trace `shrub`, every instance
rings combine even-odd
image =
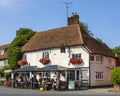
[[[120,67],[117,67],[112,70],[110,79],[115,85],[119,85],[120,87]]]

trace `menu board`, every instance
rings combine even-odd
[[[69,81],[68,84],[68,89],[75,89],[75,82],[73,81]]]

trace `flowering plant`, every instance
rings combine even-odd
[[[60,85],[63,86],[65,85],[65,81],[60,81]]]
[[[83,59],[81,58],[70,58],[70,63],[74,64],[78,64],[83,62]]]
[[[21,66],[27,64],[28,63],[27,60],[20,60],[16,63],[19,63],[17,64]]]
[[[48,58],[42,58],[38,61],[44,64],[48,64],[50,61],[50,59]]]

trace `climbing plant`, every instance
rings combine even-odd
[[[8,52],[7,50],[8,58],[7,56],[9,66],[11,69],[15,69],[19,67],[19,65],[17,63],[18,60],[22,59],[22,55],[23,53],[21,49],[22,46],[27,42],[28,42],[28,40],[36,33],[34,31],[28,28],[20,28],[18,31],[17,29],[16,36],[12,42],[11,43],[9,47],[8,48]]]

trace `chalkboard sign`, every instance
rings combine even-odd
[[[73,81],[69,81],[68,85],[68,89],[75,89],[75,82]]]

